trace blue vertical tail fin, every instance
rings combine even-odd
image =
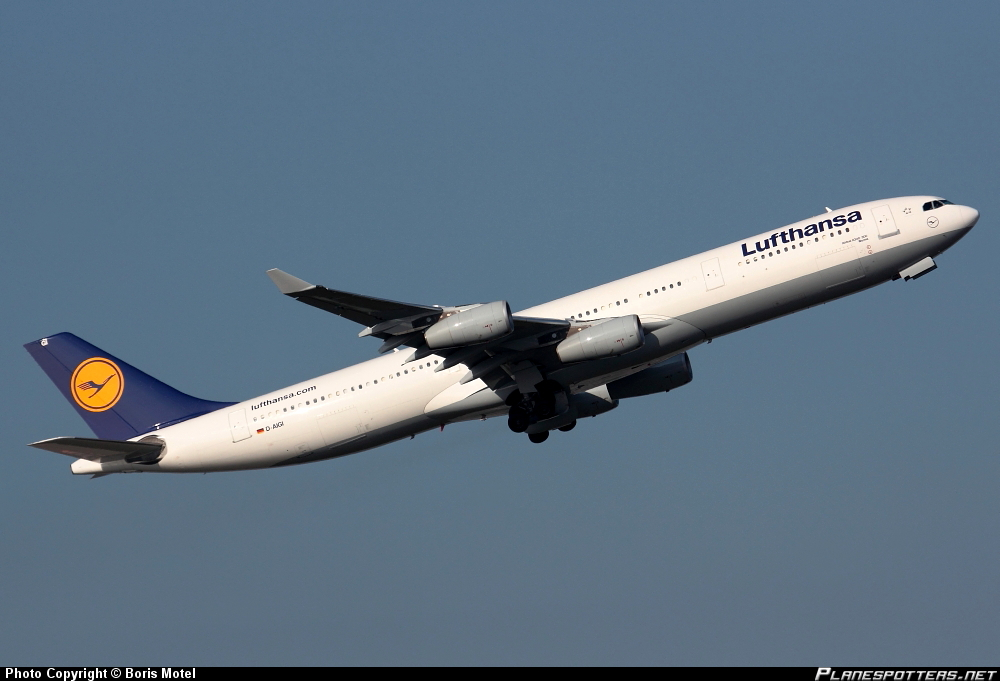
[[[81,416],[99,439],[126,440],[156,429],[228,406],[234,403],[203,400],[180,392],[78,337],[70,333],[62,333],[29,343],[24,346]]]

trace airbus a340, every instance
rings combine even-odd
[[[581,418],[597,416],[617,407],[621,400],[672,390],[693,379],[687,351],[711,339],[896,279],[913,280],[937,268],[934,259],[964,236],[977,223],[979,211],[932,196],[911,196],[849,206],[512,314],[506,301],[446,307],[397,302],[315,286],[275,268],[267,273],[283,294],[364,326],[359,335],[382,340],[377,358],[242,402],[210,402],[178,391],[70,333],[60,333],[24,345],[93,431],[97,438],[61,437],[30,445],[73,457],[72,473],[99,475],[129,472],[204,472],[266,468],[328,459],[366,450],[450,423],[506,415],[511,430],[541,444],[553,430],[570,431]]]

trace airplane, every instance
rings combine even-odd
[[[693,379],[688,351],[715,338],[891,281],[917,279],[938,267],[934,259],[968,233],[980,218],[978,210],[934,196],[909,196],[857,204],[823,214],[512,314],[507,301],[446,307],[398,302],[316,286],[275,268],[266,272],[282,294],[362,325],[360,336],[382,340],[377,358],[241,402],[208,401],[184,394],[68,332],[27,343],[26,349],[91,428],[97,438],[63,437],[34,442],[30,446],[74,457],[71,473],[96,476],[138,472],[211,472],[269,468],[329,459],[367,450],[452,423],[506,416],[509,429],[541,444],[554,430],[569,431],[581,420],[616,409],[621,400],[674,390]]]

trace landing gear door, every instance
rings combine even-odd
[[[233,442],[238,442],[251,437],[246,418],[245,410],[242,409],[229,413],[229,423]]]
[[[704,262],[701,265],[706,286],[706,290],[710,290],[721,287],[725,284],[721,271],[720,263],[718,257]]]
[[[899,230],[895,222],[889,205],[884,205],[871,209],[877,226],[879,239],[890,237],[899,234]]]

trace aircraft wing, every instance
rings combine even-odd
[[[418,305],[382,299],[328,288],[311,284],[278,269],[271,269],[266,272],[282,293],[300,301],[369,327],[373,327],[385,322],[415,317],[434,315],[430,323],[437,320],[443,310],[439,307]]]
[[[554,354],[549,347],[564,339],[573,326],[566,320],[523,317],[512,315],[513,328],[507,335],[487,342],[446,349],[430,349],[425,342],[423,332],[449,311],[442,307],[419,305],[387,300],[334,290],[312,284],[277,269],[266,272],[283,294],[367,326],[358,336],[374,336],[385,340],[378,351],[383,353],[404,345],[417,349],[406,362],[416,361],[433,354],[446,358],[437,368],[437,372],[463,363],[471,369],[461,382],[482,378],[493,387],[506,378],[531,367],[544,365],[546,356]]]

